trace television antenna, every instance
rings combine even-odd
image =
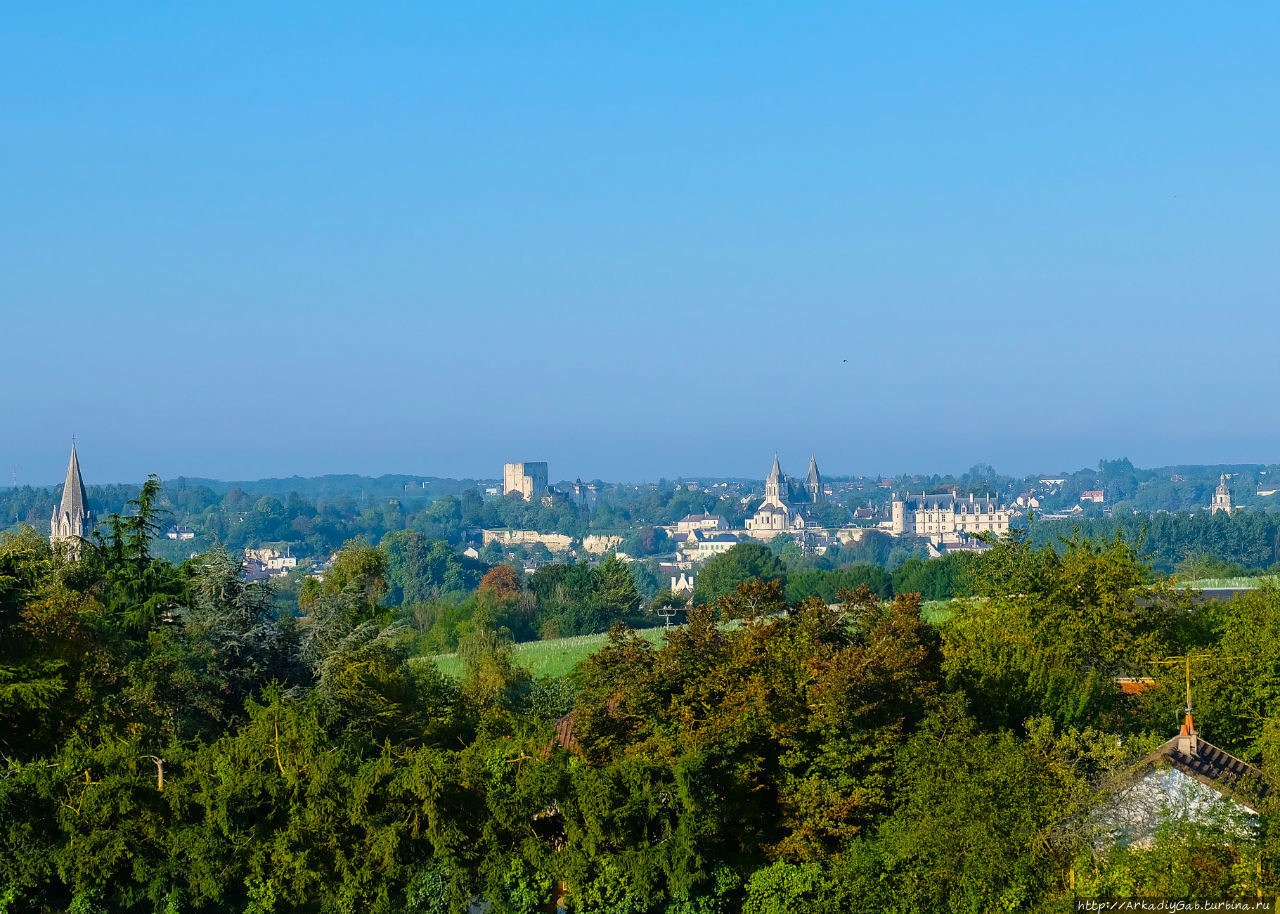
[[[1244,660],[1249,658],[1237,655],[1223,655],[1207,652],[1202,652],[1170,657],[1152,662],[1157,665],[1171,665],[1180,664],[1184,666],[1186,704],[1185,713],[1189,715],[1192,711],[1191,665],[1193,661],[1226,660]]]
[[[669,630],[672,626],[672,621],[679,612],[683,612],[687,610],[687,606],[677,606],[670,603],[666,603],[656,608],[655,613],[664,621],[664,628]]]

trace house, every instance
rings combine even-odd
[[[1273,485],[1269,482],[1264,482],[1257,485],[1256,494],[1259,497],[1270,497],[1280,492],[1280,484]]]
[[[680,542],[677,548],[679,556],[689,562],[703,562],[714,556],[727,551],[740,542],[738,536],[732,533],[705,532],[695,529],[687,534]]]
[[[1252,834],[1259,826],[1261,805],[1271,791],[1261,772],[1198,736],[1189,708],[1177,735],[1132,768],[1094,819],[1099,843],[1149,847],[1161,829],[1171,824],[1185,823],[1200,826],[1216,826],[1234,834]]]
[[[695,530],[700,530],[706,532],[725,532],[730,529],[723,517],[704,512],[696,515],[689,514],[679,520],[676,525],[676,534],[687,534]]]
[[[171,540],[179,540],[183,541],[195,538],[195,533],[190,527],[183,525],[172,525],[166,533],[166,537]]]
[[[957,540],[953,542],[938,542],[930,541],[926,546],[929,558],[940,558],[952,554],[963,552],[982,553],[990,550],[993,546],[967,534],[959,534]]]
[[[245,549],[245,564],[246,570],[251,565],[260,565],[264,574],[269,577],[284,577],[293,569],[297,567],[297,558],[291,555],[291,550],[287,549],[282,553],[277,549],[266,547],[256,549],[250,548]]]
[[[1084,502],[1088,501],[1093,503],[1100,504],[1104,503],[1105,499],[1104,490],[1089,490],[1081,493],[1079,501]]]
[[[1015,504],[1019,507],[1032,509],[1040,507],[1040,502],[1034,492],[1024,492],[1017,497]]]
[[[691,595],[694,589],[695,576],[691,573],[681,572],[677,575],[670,578],[670,589],[673,594],[682,594]]]

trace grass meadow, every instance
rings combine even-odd
[[[581,662],[606,644],[608,636],[604,633],[540,641],[522,642],[514,645],[514,655],[516,663],[528,670],[535,679],[544,677],[558,678],[567,674]],[[922,605],[922,617],[931,624],[944,624],[954,613],[956,600],[928,601]],[[444,674],[460,680],[464,673],[462,660],[454,653],[436,655],[431,658],[414,658],[420,663],[432,658]],[[660,645],[665,629],[660,626],[637,630],[636,634],[656,645]],[[729,622],[730,628],[741,623]]]

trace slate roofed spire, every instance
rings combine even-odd
[[[812,454],[804,485],[810,501],[816,504],[825,501],[824,490],[821,477],[816,464],[816,457]]]
[[[51,520],[50,540],[54,543],[63,542],[73,542],[87,537],[92,529],[87,497],[79,466],[76,448],[73,441],[66,479],[59,508],[55,511]]]
[[[777,452],[775,452],[773,463],[768,479],[775,480],[782,478],[782,472],[780,466],[779,458]]]
[[[61,500],[60,513],[72,516],[81,516],[87,513],[87,500],[75,445],[73,441],[68,469]]]
[[[811,454],[811,459],[806,477],[806,482],[811,484],[814,483],[819,483],[821,478],[816,463],[816,457]]]

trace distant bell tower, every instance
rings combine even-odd
[[[1220,482],[1216,489],[1211,502],[1211,513],[1223,512],[1229,514],[1233,511],[1232,498],[1231,491],[1227,483],[1227,477],[1225,473],[1220,476]]]
[[[93,527],[86,494],[78,462],[77,452],[73,441],[67,474],[60,505],[52,514],[50,540],[51,544],[68,543],[74,551],[79,540],[87,538]]]
[[[781,470],[778,457],[776,453],[770,473],[765,481],[765,504],[779,505],[789,505],[790,495],[786,477]]]
[[[811,454],[811,460],[805,480],[805,488],[808,493],[809,501],[815,505],[825,501],[822,480],[816,464],[816,457]]]

